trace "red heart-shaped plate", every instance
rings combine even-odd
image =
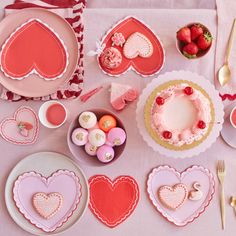
[[[101,45],[105,45],[103,51],[107,48],[111,47],[113,43],[111,37],[116,33],[122,33],[125,39],[129,38],[129,36],[136,32],[138,32],[146,36],[151,43],[153,47],[153,54],[149,57],[145,58],[138,56],[132,59],[126,58],[123,53],[123,47],[113,45],[116,48],[121,52],[122,56],[122,62],[117,68],[113,69],[106,68],[101,61],[101,53],[98,57],[98,61],[101,68],[105,73],[111,76],[118,76],[124,73],[130,69],[132,69],[144,77],[153,75],[157,73],[162,69],[164,62],[165,55],[163,46],[160,40],[148,26],[133,16],[129,16],[124,19],[114,26],[104,37],[101,42]]]

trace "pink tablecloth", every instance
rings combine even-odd
[[[81,165],[87,177],[97,174],[105,174],[112,178],[122,174],[134,176],[140,187],[141,198],[136,210],[125,222],[113,229],[108,228],[101,223],[87,210],[83,218],[73,227],[62,235],[69,236],[75,236],[80,235],[85,236],[109,236],[113,235],[120,236],[133,235],[137,236],[152,235],[171,236],[190,235],[194,236],[201,235],[225,235],[230,236],[235,234],[236,228],[234,212],[227,203],[226,207],[226,231],[221,231],[218,191],[206,212],[193,223],[183,228],[177,228],[164,220],[151,204],[148,199],[146,192],[146,178],[151,169],[161,164],[168,164],[175,167],[180,171],[193,164],[201,164],[214,172],[216,160],[220,158],[225,158],[227,166],[226,196],[228,201],[230,194],[236,194],[236,185],[233,181],[236,177],[236,166],[235,151],[226,145],[221,138],[206,152],[194,158],[181,160],[166,158],[151,150],[142,139],[137,129],[135,118],[136,103],[131,103],[119,116],[124,122],[128,135],[126,150],[120,159],[110,166],[96,167]],[[87,9],[85,13],[85,52],[94,48],[96,40],[100,38],[111,25],[121,18],[127,15],[134,15],[143,20],[153,28],[163,41],[166,52],[166,63],[162,72],[183,69],[194,71],[213,81],[214,75],[214,62],[215,44],[204,59],[193,61],[189,61],[179,55],[175,48],[175,33],[178,28],[190,22],[199,21],[207,25],[215,36],[216,32],[216,10],[134,10],[114,9],[110,10],[92,9]],[[14,146],[1,139],[0,144],[1,155],[0,178],[1,193],[0,198],[0,218],[1,222],[0,235],[15,236],[29,235],[15,224],[8,214],[4,202],[4,187],[7,176],[16,163],[29,154],[40,151],[57,151],[71,156],[66,143],[66,135],[69,124],[79,111],[90,108],[101,107],[111,109],[109,102],[109,92],[105,89],[82,106],[78,100],[64,102],[70,112],[69,120],[63,127],[53,132],[41,126],[39,140],[36,144],[31,147]],[[85,91],[98,85],[113,81],[130,84],[140,90],[152,79],[150,78],[143,79],[131,71],[121,78],[116,79],[105,76],[99,69],[95,59],[85,57]],[[36,111],[42,102],[31,102],[14,104],[0,101],[0,119],[13,113],[19,105],[24,104],[32,106]]]

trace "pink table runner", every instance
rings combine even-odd
[[[193,223],[183,228],[177,228],[164,220],[151,204],[146,193],[146,179],[150,170],[157,165],[166,164],[173,166],[180,171],[193,164],[198,164],[207,167],[214,173],[216,160],[225,157],[227,166],[226,196],[227,200],[230,195],[236,193],[235,175],[236,162],[235,151],[226,145],[221,138],[208,150],[197,157],[182,160],[167,158],[158,154],[148,147],[139,134],[135,120],[136,103],[132,103],[122,112],[117,114],[124,122],[128,135],[127,145],[122,157],[113,164],[109,166],[97,167],[81,165],[87,177],[97,174],[105,174],[112,178],[125,174],[133,176],[139,184],[141,197],[135,212],[124,223],[113,229],[107,228],[94,217],[88,209],[82,219],[73,227],[61,235],[66,236],[78,235],[119,236],[133,235],[137,236],[152,235],[171,236],[169,235],[184,236],[211,235],[218,236],[222,235],[229,236],[233,235],[236,230],[235,217],[232,209],[227,203],[226,208],[226,231],[221,231],[218,196],[216,195],[206,212]],[[201,21],[209,27],[214,35],[216,34],[216,10],[165,10],[153,9],[148,11],[128,9],[109,9],[105,10],[97,9],[86,9],[85,14],[85,54],[95,47],[95,42],[120,18],[127,15],[134,15],[143,20],[153,28],[163,41],[167,56],[165,66],[162,72],[183,69],[192,70],[208,78],[213,82],[214,74],[214,54],[215,47],[214,45],[205,60],[198,60],[190,62],[176,52],[174,34],[178,28],[187,23],[194,21]],[[70,112],[68,121],[63,127],[52,132],[41,126],[39,140],[33,147],[26,147],[14,146],[0,139],[0,148],[2,155],[2,161],[0,167],[0,186],[2,186],[2,193],[0,197],[0,216],[1,222],[0,235],[9,235],[26,236],[30,235],[15,224],[8,214],[4,204],[3,187],[10,170],[23,158],[29,154],[40,151],[57,151],[72,157],[68,149],[65,137],[70,123],[75,116],[82,110],[98,107],[110,108],[108,91],[104,90],[84,104],[76,100],[63,102]],[[89,58],[85,56],[85,91],[102,84],[114,81],[133,85],[140,90],[149,82],[151,78],[144,79],[134,73],[130,72],[119,78],[111,78],[103,74],[98,67],[95,58]],[[13,113],[17,107],[26,102],[11,103],[0,101],[1,108],[0,119]],[[37,111],[42,102],[30,101],[26,104],[31,106]],[[91,5],[96,2],[102,6],[103,0],[89,0]],[[202,3],[209,1],[197,1]]]

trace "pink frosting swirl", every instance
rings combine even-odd
[[[122,56],[119,50],[114,47],[110,47],[105,49],[101,56],[101,62],[103,66],[109,69],[114,69],[118,67],[121,64],[122,60]]]

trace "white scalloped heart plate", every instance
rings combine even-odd
[[[147,186],[147,191],[150,199],[152,203],[155,207],[165,219],[177,226],[184,226],[193,221],[200,216],[201,213],[203,213],[212,200],[215,189],[214,177],[210,171],[202,166],[197,166],[195,165],[182,172],[179,172],[172,168],[168,166],[159,166],[158,168],[154,168],[148,177]],[[159,198],[157,193],[159,188],[164,185],[173,186],[180,183],[184,184],[188,189],[188,191],[192,190],[192,186],[194,182],[198,182],[201,186],[202,198],[197,201],[192,201],[187,199],[182,206],[175,210],[168,209],[164,206]]]

